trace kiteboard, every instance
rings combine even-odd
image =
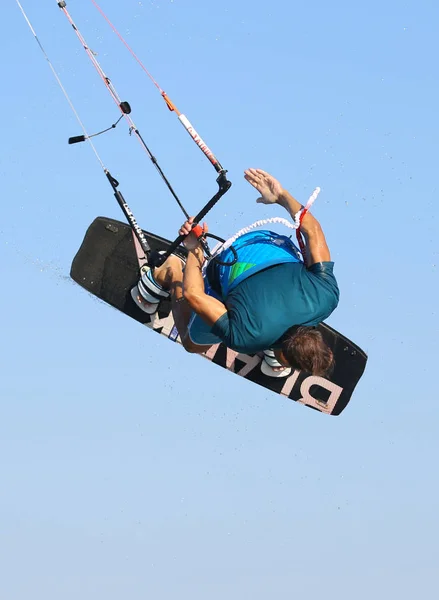
[[[129,103],[121,100],[112,81],[104,72],[89,44],[85,40],[67,9],[65,0],[57,2],[113,99],[118,105],[121,115],[112,125],[90,135],[86,130],[80,117],[19,0],[15,0],[84,133],[69,138],[69,144],[88,142],[102,168],[128,224],[105,217],[98,217],[90,226],[72,264],[71,278],[89,292],[154,331],[177,343],[180,341],[173,320],[169,301],[163,301],[156,314],[149,316],[136,305],[131,296],[131,290],[138,280],[140,268],[145,262],[149,249],[175,251],[185,254],[184,247],[178,247],[179,239],[172,243],[161,237],[141,230],[119,188],[119,183],[106,168],[91,139],[113,130],[123,118],[129,124],[129,134],[136,137],[170,192],[186,216],[187,212],[131,117],[131,107]],[[319,328],[325,340],[335,355],[336,367],[330,378],[317,377],[297,370],[292,371],[288,378],[272,377],[261,371],[262,354],[240,354],[220,344],[212,347],[203,356],[213,363],[273,392],[327,414],[338,415],[345,409],[364,371],[368,357],[358,346],[326,324],[321,324]],[[180,112],[170,98],[161,88],[99,6],[93,1],[96,7],[157,88],[168,109],[175,114],[192,139],[215,170],[219,189],[194,218],[198,224],[230,188],[231,183],[227,178],[227,172],[184,114]]]
[[[71,278],[88,292],[155,332],[176,343],[181,343],[173,319],[169,300],[162,301],[157,312],[149,316],[137,306],[131,296],[131,290],[138,280],[140,267],[144,261],[131,228],[128,224],[107,217],[97,217],[89,227],[71,266]],[[261,371],[262,353],[252,354],[242,354],[234,351],[221,344],[213,346],[201,356],[215,364],[251,382],[279,395],[330,415],[339,415],[346,407],[365,369],[368,356],[357,345],[326,324],[320,324],[319,328],[326,342],[334,353],[336,366],[329,380],[294,369],[288,377],[278,378],[268,376]],[[157,235],[143,231],[152,250],[165,250],[172,242]],[[177,253],[186,254],[184,247],[179,247]]]

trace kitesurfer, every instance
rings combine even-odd
[[[199,241],[191,231],[193,219],[186,221],[180,229],[180,235],[187,235],[185,240],[188,256],[185,265],[178,256],[171,255],[161,267],[146,272],[133,291],[133,297],[146,312],[155,312],[159,298],[170,295],[174,320],[185,349],[190,352],[203,353],[212,345],[222,342],[230,348],[243,353],[265,352],[263,371],[272,376],[285,376],[295,367],[310,373],[323,376],[329,373],[333,365],[333,354],[315,327],[330,315],[338,305],[339,291],[328,247],[320,223],[310,213],[306,213],[300,226],[306,241],[306,265],[301,259],[297,248],[289,238],[269,231],[258,231],[245,234],[233,243],[239,259],[233,266],[223,266],[214,261],[210,262],[203,276],[204,253]],[[278,204],[287,210],[293,218],[303,207],[274,177],[260,169],[247,169],[244,178],[261,194],[257,201],[264,204]],[[231,249],[225,249],[219,256],[223,262],[231,262]],[[207,224],[202,229],[207,233]]]

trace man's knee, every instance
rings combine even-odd
[[[190,338],[188,333],[182,337],[181,341],[184,348],[188,353],[192,353],[199,354],[206,352],[211,346],[195,344]]]
[[[185,350],[189,353],[200,353],[203,352],[199,350],[200,346],[196,346],[190,342],[183,342],[183,344],[182,344]]]

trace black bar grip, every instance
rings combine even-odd
[[[219,185],[219,191],[212,198],[194,218],[195,223],[199,223],[213,207],[230,188],[232,184],[228,179],[227,181],[226,173],[222,172],[218,178],[217,181]]]
[[[78,136],[70,137],[68,141],[69,144],[75,144],[80,142],[84,142],[86,139],[85,135],[82,135]]]
[[[224,170],[217,179],[217,181],[219,188],[218,192],[212,197],[198,214],[194,218],[195,223],[198,223],[213,207],[230,188],[232,184],[226,177],[226,173]],[[183,241],[187,235],[180,235],[173,241],[164,254],[159,254],[153,255],[152,260],[149,264],[154,267],[157,267],[163,264],[167,258],[169,256],[174,252]]]

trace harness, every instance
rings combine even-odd
[[[231,250],[232,246],[221,251],[219,255],[221,262],[212,260],[206,270],[206,274],[212,287],[223,299],[244,280],[263,270],[282,263],[295,263],[302,262],[299,251],[290,238],[267,230],[246,232],[234,242],[233,247],[237,255],[237,261],[230,266]]]

